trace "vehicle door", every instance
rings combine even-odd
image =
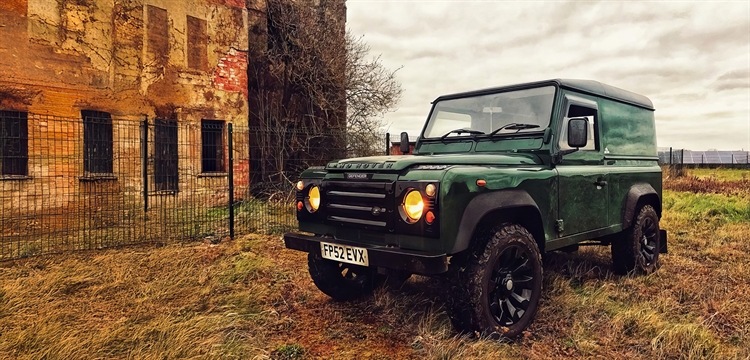
[[[556,168],[558,172],[558,209],[559,213],[558,226],[558,236],[562,237],[597,230],[608,226],[608,176],[600,140],[601,126],[598,114],[598,107],[595,98],[580,94],[564,91],[563,113],[558,144],[561,150],[571,149],[567,144],[567,129],[569,119],[584,117],[588,119],[589,128],[587,145],[577,151],[563,156],[562,161]]]

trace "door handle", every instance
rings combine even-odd
[[[603,180],[596,180],[598,181],[594,182],[595,185],[601,187],[607,186],[607,181]]]

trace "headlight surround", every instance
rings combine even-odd
[[[425,207],[424,200],[420,191],[414,189],[410,189],[407,193],[401,205],[402,213],[404,215],[404,220],[410,223],[415,223],[420,220],[423,214]]]
[[[307,201],[308,209],[311,213],[316,211],[319,209],[321,201],[320,190],[318,186],[313,186],[308,190]]]

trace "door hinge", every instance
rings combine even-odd
[[[563,232],[564,230],[564,222],[562,219],[558,219],[557,221],[556,219],[556,223],[555,227],[557,232]]]

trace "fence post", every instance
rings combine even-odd
[[[142,146],[141,151],[142,171],[143,191],[144,211],[145,215],[148,211],[148,148],[148,115],[141,123],[142,131]]]
[[[390,134],[388,131],[386,134],[386,146],[385,155],[390,155]]]
[[[672,147],[670,147],[669,158],[669,163],[671,166],[673,162],[672,158],[673,160],[673,152]]]
[[[229,162],[228,166],[229,196],[229,223],[230,239],[234,239],[235,234],[234,221],[234,173],[234,169],[233,161],[234,163],[233,144],[233,127],[232,123],[228,123],[228,140]]]

